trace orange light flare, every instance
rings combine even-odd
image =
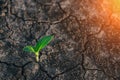
[[[120,0],[108,0],[111,1],[112,7],[113,12],[116,13],[120,13]]]
[[[109,3],[110,9],[112,13],[112,15],[113,15],[118,18],[120,18],[120,0],[107,0]]]
[[[103,0],[103,8],[108,9],[113,13],[111,14],[120,14],[120,0]]]
[[[108,0],[111,2],[111,6],[112,10],[111,8],[112,12],[112,18],[113,26],[114,24],[116,28],[120,29],[120,0]]]
[[[111,16],[106,20],[110,21],[111,19],[111,22],[112,20],[111,25],[115,26],[114,29],[115,27],[120,29],[120,0],[103,0],[102,7],[104,11],[105,9],[105,12],[109,15]]]

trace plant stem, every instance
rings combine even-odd
[[[39,52],[34,53],[36,54],[36,61],[39,62]]]

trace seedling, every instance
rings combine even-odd
[[[39,52],[48,45],[53,38],[53,35],[48,35],[50,36],[45,36],[40,39],[39,40],[36,44],[35,46],[27,46],[22,49],[25,51],[34,53],[36,57],[36,60],[38,63],[39,59]]]

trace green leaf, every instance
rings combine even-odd
[[[36,53],[37,52],[38,52],[42,49],[48,45],[46,44],[50,44],[48,43],[53,39],[53,35],[48,35],[50,36],[45,36],[43,37],[39,40],[34,48]]]
[[[25,51],[30,52],[34,52],[35,54],[35,51],[32,46],[27,46],[22,49]]]

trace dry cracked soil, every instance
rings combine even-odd
[[[0,0],[0,80],[120,80],[120,29],[119,20],[115,18],[111,11],[110,13],[109,7],[103,8],[104,2],[106,0]],[[40,52],[40,61],[38,62],[35,61],[35,55],[31,53],[25,52],[23,51],[23,47],[27,45],[35,45],[39,38],[50,34],[54,34],[54,38],[50,44]]]

